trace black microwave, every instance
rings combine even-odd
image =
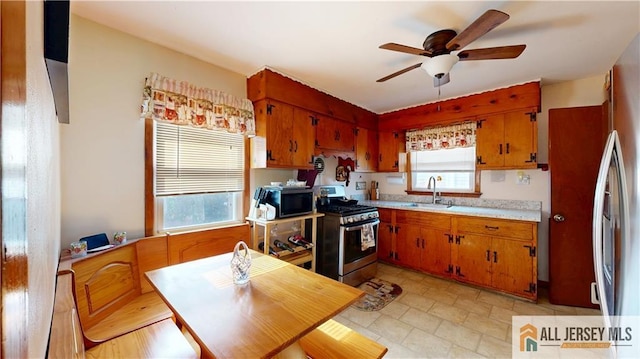
[[[276,218],[284,218],[298,216],[313,213],[314,208],[313,197],[313,191],[311,188],[301,187],[263,187],[263,189],[267,191],[268,195],[266,197],[265,202],[276,208]]]

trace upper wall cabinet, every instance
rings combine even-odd
[[[314,136],[313,115],[309,112],[280,102],[269,100],[261,100],[254,104],[256,119],[256,130],[258,138],[252,140],[252,156],[262,158],[253,158],[253,163],[265,164],[253,167],[263,167],[286,168],[290,167],[303,168],[313,168]],[[262,157],[267,158],[265,162]]]
[[[352,154],[355,150],[355,126],[351,123],[337,120],[330,117],[317,115],[315,124],[316,130],[316,138],[315,142],[316,150],[316,154],[324,153],[324,154],[337,152],[338,153]]]
[[[378,167],[378,132],[375,130],[360,127],[356,129],[356,156],[355,171],[360,172],[375,172]]]
[[[378,134],[379,137],[378,172],[404,172],[404,162],[402,156],[403,154],[404,156],[405,140],[404,132],[390,131],[380,131]]]
[[[468,118],[476,117],[481,118],[490,114],[511,112],[520,109],[536,109],[532,112],[540,112],[541,105],[540,82],[535,82],[528,83],[452,99],[413,107],[405,109],[394,111],[379,115],[378,131],[393,131],[415,129],[455,122]]]
[[[537,167],[537,125],[535,108],[529,111],[524,110],[492,115],[478,118],[476,136],[476,168],[481,169],[520,169]]]
[[[377,114],[361,108],[270,70],[265,69],[247,79],[247,94],[256,109],[256,128],[259,133],[264,133],[270,153],[267,167],[282,167],[309,168],[307,155],[320,154],[354,157],[356,143],[355,130],[357,126],[373,130],[377,128]],[[272,112],[277,113],[274,117],[282,118],[285,123],[279,124],[261,124],[260,121],[268,115],[259,113],[266,100],[280,104],[280,109],[271,108]],[[289,126],[288,118],[295,118],[295,125]],[[310,122],[306,118],[312,118],[313,127],[308,127]],[[311,136],[310,153],[307,140]],[[286,104],[290,109],[284,109]],[[282,155],[278,159],[275,155]]]

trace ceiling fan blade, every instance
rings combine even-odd
[[[500,59],[509,59],[516,58],[526,49],[526,45],[522,45],[504,46],[500,47],[486,48],[475,49],[462,51],[458,53],[459,61],[479,60]]]
[[[416,48],[408,46],[395,43],[387,43],[380,46],[378,48],[407,53],[417,55],[432,57],[432,53],[423,49]]]
[[[435,77],[433,78],[434,86],[435,87],[439,87],[450,82],[450,77],[449,73],[447,73],[439,78]]]
[[[460,50],[469,44],[487,33],[510,18],[509,15],[500,11],[491,9],[488,10],[465,29],[446,44],[446,48],[451,51]]]
[[[423,63],[420,63],[416,64],[401,70],[389,75],[379,79],[375,82],[383,82],[402,74],[403,74],[409,71],[417,68],[421,66],[422,64]]]

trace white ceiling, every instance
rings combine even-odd
[[[377,79],[422,61],[422,57],[377,48],[383,43],[392,42],[420,48],[427,35],[440,29],[449,28],[460,32],[487,10],[493,8],[507,13],[511,16],[508,21],[469,45],[465,49],[507,45],[526,44],[526,49],[518,59],[458,62],[450,72],[451,82],[441,87],[440,100],[541,79],[543,85],[605,74],[640,29],[640,2],[578,1],[433,1],[411,2],[387,1],[364,2],[324,1],[247,2],[241,1],[139,1],[75,1],[71,3],[72,13],[242,74],[249,76],[267,67],[342,99],[377,113],[382,113],[438,100],[438,90],[429,76],[419,68],[382,83],[376,83]]]

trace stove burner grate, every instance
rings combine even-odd
[[[378,209],[370,206],[362,205],[339,205],[331,204],[324,206],[319,206],[318,209],[319,212],[336,214],[345,215],[356,214],[375,211]]]

